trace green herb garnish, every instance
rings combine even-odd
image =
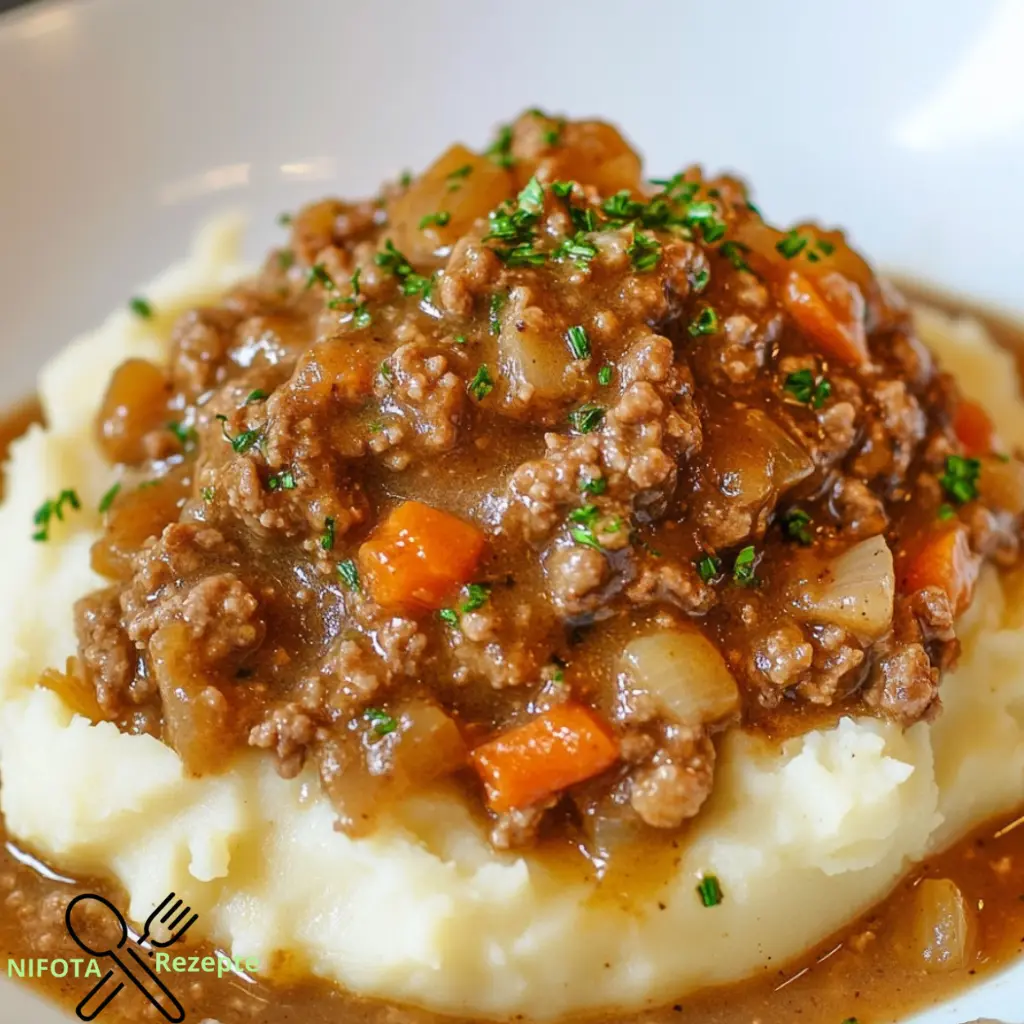
[[[324,550],[332,550],[335,540],[335,519],[332,517],[325,517],[324,529],[320,537],[320,547]]]
[[[116,482],[102,496],[98,506],[99,513],[104,514],[111,508],[114,501],[122,486],[120,482]]]
[[[49,540],[51,519],[63,520],[65,506],[69,506],[73,510],[78,511],[82,507],[76,491],[72,489],[63,489],[56,499],[48,499],[36,511],[33,516],[33,523],[38,528],[32,536],[32,541],[44,542]]]
[[[593,530],[599,516],[599,510],[595,505],[589,504],[573,510],[569,516],[570,523],[575,524],[570,527],[570,534],[575,542],[599,551],[603,550]]]
[[[604,408],[593,403],[586,403],[570,413],[568,418],[571,425],[578,433],[584,434],[592,432],[600,426],[605,414]]]
[[[640,232],[634,231],[633,241],[627,248],[627,252],[631,259],[634,268],[641,273],[652,269],[657,266],[661,258],[661,244],[652,236],[646,235]]]
[[[806,546],[812,544],[813,538],[810,528],[812,520],[809,514],[800,509],[793,509],[783,516],[783,523],[786,536]]]
[[[512,131],[511,126],[506,125],[501,127],[495,140],[485,152],[486,156],[499,166],[507,169],[512,167],[515,162],[511,154],[512,138]]]
[[[709,554],[705,554],[697,563],[698,574],[703,582],[707,583],[720,574],[721,568],[721,563],[719,559]]]
[[[467,387],[469,392],[477,401],[481,401],[493,391],[494,384],[486,364],[481,364]]]
[[[484,584],[472,583],[465,588],[466,598],[460,606],[460,612],[465,613],[476,611],[488,601],[490,596],[490,587]]]
[[[336,284],[323,264],[317,263],[312,265],[307,273],[307,277],[305,287],[308,290],[318,283],[326,290],[331,291],[336,290]]]
[[[804,369],[789,374],[784,384],[784,390],[792,395],[800,402],[811,405],[815,409],[820,409],[832,393],[831,383],[824,377],[816,378],[812,371],[808,369]]]
[[[695,320],[689,324],[688,331],[691,336],[696,337],[717,333],[720,327],[719,317],[715,309],[710,306],[705,306]]]
[[[733,567],[733,578],[736,583],[745,586],[750,585],[756,582],[755,570],[756,556],[755,549],[753,545],[744,547],[737,555]]]
[[[167,428],[177,439],[185,450],[188,451],[192,449],[199,438],[196,431],[193,427],[187,427],[176,421],[172,421],[167,424]]]
[[[233,437],[229,433],[227,427],[227,416],[218,413],[215,418],[222,423],[222,432],[225,439],[229,442],[236,453],[243,454],[259,442],[261,438],[261,431],[257,429],[246,430]]]
[[[499,335],[501,327],[501,314],[504,307],[508,300],[507,294],[501,293],[496,293],[491,296],[489,303],[489,330],[492,335]]]
[[[788,232],[785,237],[781,239],[776,243],[775,248],[784,258],[789,259],[794,258],[802,252],[807,245],[807,238],[801,235],[797,230],[793,229]]]
[[[266,399],[268,396],[267,392],[261,389],[254,389],[247,397],[244,404],[247,405]]]
[[[422,230],[431,226],[444,227],[450,222],[451,216],[450,212],[441,210],[434,213],[428,214],[421,218],[418,229]]]
[[[603,494],[607,488],[607,480],[601,476],[596,478],[584,479],[581,480],[579,486],[580,491],[586,493],[597,496]]]
[[[606,364],[598,370],[597,379],[600,386],[607,386],[611,384],[613,373],[613,368],[610,364]]]
[[[945,460],[945,471],[939,481],[946,494],[957,504],[964,504],[977,498],[979,494],[978,485],[981,469],[981,464],[979,460],[951,454]]]
[[[294,475],[291,470],[286,470],[268,478],[267,484],[269,491],[286,490],[295,489],[296,485]]]
[[[703,906],[709,908],[719,905],[723,899],[723,895],[719,881],[715,875],[707,875],[702,877],[696,889]]]
[[[354,560],[348,559],[337,564],[337,571],[339,576],[348,589],[355,592],[360,592],[361,588],[359,572]],[[333,522],[332,524],[332,544],[333,542]]]
[[[473,168],[471,164],[466,164],[446,174],[447,188],[449,192],[454,191],[460,188],[463,180],[472,172]]]
[[[458,628],[459,624],[459,617],[457,612],[451,608],[443,608],[438,611],[438,617],[449,626],[453,628]]]
[[[211,486],[206,486],[200,489],[200,496],[205,503],[209,503],[213,501],[215,494],[215,488]]]
[[[150,302],[146,299],[137,295],[129,300],[129,308],[131,312],[141,319],[151,319],[154,315],[154,310]]]
[[[382,710],[374,708],[367,708],[364,713],[364,717],[371,723],[374,732],[379,736],[384,736],[394,732],[398,726],[398,722],[394,717]]]
[[[587,333],[584,327],[579,325],[575,325],[568,328],[567,334],[567,338],[570,349],[575,359],[584,359],[589,358],[591,351],[590,341]]]

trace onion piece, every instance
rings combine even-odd
[[[739,710],[739,692],[736,682],[716,647],[697,630],[682,629],[660,632],[636,639],[627,644],[622,656],[623,669],[634,693],[648,695],[663,713],[682,724],[693,725],[712,724],[734,715]]]
[[[913,949],[923,962],[924,969],[930,973],[948,972],[967,968],[972,958],[972,915],[959,888],[950,879],[924,879],[916,888],[914,894]]]
[[[861,637],[878,638],[889,630],[893,618],[895,586],[893,556],[883,537],[879,535],[864,540],[830,561],[811,563],[815,566],[798,585],[793,609],[805,620],[838,625]]]
[[[565,400],[573,391],[566,375],[573,358],[562,338],[552,332],[540,310],[527,304],[526,289],[514,288],[500,315],[501,324],[498,342],[500,376],[505,385],[506,401],[513,407],[521,406],[527,415],[533,415],[531,402],[523,403],[518,396],[522,393],[533,399],[551,402]]]

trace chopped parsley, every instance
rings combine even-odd
[[[610,219],[628,221],[637,219],[643,214],[645,207],[643,203],[633,200],[629,189],[623,189],[607,199],[602,205],[602,210]]]
[[[484,240],[496,240],[512,243],[506,248],[500,247],[493,250],[498,257],[511,266],[539,266],[547,260],[546,254],[535,248],[534,241],[534,229],[543,207],[544,198],[543,187],[534,175],[519,194],[514,210],[509,202],[504,202],[489,214],[490,229]]]
[[[428,214],[421,218],[418,229],[422,230],[431,226],[444,227],[450,222],[451,216],[450,212],[442,210],[434,213]]]
[[[547,255],[536,248],[531,240],[530,242],[521,242],[510,248],[495,248],[494,253],[510,267],[525,266],[539,266],[545,263],[547,259]]]
[[[697,567],[698,573],[702,581],[706,583],[710,581],[720,574],[721,568],[721,561],[716,557],[710,554],[706,554],[697,561]]]
[[[599,427],[605,415],[605,409],[593,403],[586,403],[570,413],[568,418],[571,425],[578,433],[583,434],[590,433]]]
[[[723,243],[719,250],[721,254],[736,270],[741,271],[751,272],[751,269],[745,258],[745,254],[749,251],[748,247],[742,243],[730,240]]]
[[[545,144],[549,147],[556,147],[560,142],[562,134],[566,126],[565,118],[558,118],[555,122],[555,126],[544,131],[543,137]]]
[[[610,364],[606,364],[600,368],[597,375],[598,383],[602,386],[607,386],[611,384],[613,373],[613,368]]]
[[[808,243],[807,237],[802,236],[797,230],[792,229],[781,239],[775,245],[776,250],[786,259],[793,259],[803,251]]]
[[[799,402],[810,405],[815,409],[820,409],[832,393],[831,383],[824,377],[816,377],[810,369],[803,369],[789,374],[786,378],[784,385],[784,390],[795,397]]]
[[[278,215],[277,220],[278,225],[284,227],[291,225],[293,219],[291,213],[284,212]]]
[[[295,489],[296,485],[294,475],[291,470],[285,470],[278,474],[273,475],[268,478],[267,486],[270,491],[285,490],[290,490]]]
[[[698,293],[703,292],[710,280],[710,271],[705,267],[696,273],[691,282],[693,290]]]
[[[784,530],[787,537],[796,541],[805,546],[810,545],[813,541],[811,529],[812,520],[810,515],[801,509],[794,509],[785,514],[783,521]]]
[[[391,239],[386,239],[384,251],[376,253],[375,258],[376,265],[389,272],[399,279],[401,292],[406,296],[420,295],[424,298],[429,298],[433,285],[432,279],[416,273],[407,259],[394,245]]]
[[[325,290],[332,291],[336,289],[336,285],[333,279],[323,264],[315,263],[310,268],[308,272],[305,287],[307,290],[319,283]]]
[[[713,907],[719,905],[723,899],[723,893],[718,878],[714,875],[707,875],[702,877],[696,889],[701,901],[702,905],[707,908]]]
[[[247,397],[244,404],[247,405],[266,399],[268,396],[267,392],[261,389],[254,389]]]
[[[566,198],[570,196],[573,190],[573,181],[556,181],[551,184],[551,190],[554,195],[559,198]]]
[[[597,248],[586,236],[582,229],[573,236],[568,237],[552,250],[551,257],[556,260],[567,259],[573,261],[579,269],[585,269],[589,263],[597,254]]]
[[[854,1017],[849,1017],[841,1023],[844,1024],[860,1024],[858,1018]]]
[[[472,172],[473,168],[471,164],[466,164],[450,172],[446,175],[447,189],[450,192],[458,190],[462,185],[462,181]]]
[[[222,432],[225,439],[229,442],[236,453],[243,454],[259,443],[262,435],[259,429],[246,430],[233,437],[229,434],[227,426],[227,417],[219,413],[216,417],[222,424]]]
[[[324,529],[320,537],[320,547],[324,550],[332,550],[335,540],[335,519],[332,517],[325,517]]]
[[[575,542],[599,551],[603,550],[595,534],[594,527],[599,516],[599,510],[595,505],[589,504],[573,510],[569,516],[570,524],[570,535]]]
[[[367,708],[364,713],[364,717],[371,723],[374,732],[379,736],[384,736],[394,732],[398,726],[397,720],[392,716],[383,710],[374,708]]]
[[[452,337],[453,342],[460,345],[464,345],[467,344],[468,340],[467,336],[464,334],[457,334]]]
[[[201,487],[200,494],[204,503],[209,503],[213,501],[215,493],[215,488],[211,486]]]
[[[500,128],[496,139],[483,154],[499,166],[507,169],[512,167],[515,162],[511,154],[512,138],[512,131],[511,126],[505,125]]]
[[[469,392],[477,401],[481,401],[489,395],[493,390],[494,384],[486,364],[481,364],[467,387]]]
[[[588,335],[584,327],[580,325],[575,325],[568,328],[567,337],[569,347],[575,359],[587,359],[591,354],[591,347]]]
[[[380,362],[379,371],[380,376],[386,381],[392,381],[394,374],[394,372],[387,360]]]
[[[154,310],[150,302],[146,299],[137,295],[129,300],[129,310],[138,317],[146,320],[151,319],[154,315]]]
[[[589,494],[597,496],[603,494],[607,488],[607,480],[601,476],[596,478],[582,479],[579,485],[580,491]]]
[[[199,438],[196,431],[193,427],[187,427],[176,421],[172,421],[167,424],[167,428],[177,439],[185,450],[188,451],[192,449]]]
[[[937,516],[940,521],[948,521],[955,517],[956,513],[955,509],[949,504],[945,503],[940,506]]]
[[[534,174],[529,180],[518,196],[518,208],[537,216],[542,211],[544,199],[543,187]]]
[[[407,169],[402,172],[399,178],[399,184],[401,188],[408,189],[413,179],[413,175],[411,171]]]
[[[939,481],[946,494],[957,504],[964,504],[977,498],[979,493],[977,484],[980,476],[981,464],[979,460],[956,455],[951,455],[946,457],[945,470]]]
[[[107,512],[111,508],[114,501],[122,486],[119,481],[110,487],[102,496],[98,506],[98,511],[102,514]]]
[[[294,265],[295,259],[295,255],[293,251],[289,249],[283,249],[278,252],[277,257],[280,269],[287,271]]]
[[[347,559],[337,564],[337,572],[342,581],[348,589],[357,592],[361,592],[360,576],[355,562],[351,559]],[[333,523],[332,525],[332,543],[333,541]]]
[[[720,319],[715,309],[710,306],[705,306],[697,317],[689,324],[688,331],[691,336],[696,337],[717,333],[720,328]]]
[[[743,586],[747,586],[756,582],[755,570],[756,566],[756,552],[753,545],[742,548],[736,557],[733,567],[733,578],[735,582]]]
[[[55,518],[63,522],[65,506],[69,506],[72,510],[78,511],[82,507],[76,491],[72,489],[63,489],[56,499],[48,499],[36,511],[33,516],[33,522],[37,529],[32,536],[32,541],[44,542],[49,540],[51,520]]]
[[[633,242],[627,248],[627,252],[631,259],[634,268],[641,273],[652,269],[657,266],[661,258],[661,244],[653,237],[634,230]]]
[[[501,327],[501,313],[508,300],[508,296],[503,293],[495,293],[490,297],[488,316],[489,326],[489,330],[492,335],[499,335]]]
[[[459,624],[459,617],[457,612],[451,608],[443,608],[438,611],[438,617],[446,624],[453,628],[458,628]]]
[[[465,588],[465,599],[459,609],[462,613],[466,613],[475,611],[482,607],[490,599],[490,587],[484,584],[472,583]]]

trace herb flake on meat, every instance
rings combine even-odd
[[[944,472],[939,481],[944,491],[952,501],[958,504],[965,504],[979,497],[978,482],[982,466],[978,459],[954,455],[946,457]]]
[[[639,272],[644,272],[652,269],[657,266],[661,258],[661,246],[657,239],[638,231],[634,231],[633,241],[627,248],[627,253],[630,257],[634,268]]]
[[[720,319],[716,310],[710,306],[705,306],[694,320],[689,324],[688,331],[691,336],[696,337],[718,333],[720,326]]]
[[[788,374],[784,383],[784,390],[801,403],[810,405],[813,409],[821,409],[832,393],[832,386],[829,380],[823,377],[816,378],[813,372],[809,369],[804,369]]]
[[[493,391],[494,383],[486,364],[481,364],[478,368],[474,376],[467,386],[467,390],[477,401],[481,401],[485,398]]]
[[[703,582],[708,583],[720,574],[721,570],[721,561],[716,557],[710,554],[706,554],[698,560],[697,565],[698,574]]]
[[[122,486],[121,482],[116,482],[102,496],[98,506],[99,513],[104,514],[112,507],[114,501]]]
[[[337,572],[342,581],[349,590],[356,592],[361,592],[361,585],[359,571],[353,559],[347,559],[337,564]],[[333,531],[332,533],[332,543],[333,541]]]
[[[733,578],[736,583],[742,586],[749,586],[754,584],[757,580],[755,573],[756,565],[756,549],[751,545],[741,549],[735,559],[733,567]]]
[[[605,409],[593,403],[586,403],[570,413],[568,418],[571,425],[578,433],[583,434],[591,433],[599,427],[605,416]]]
[[[811,529],[812,519],[810,515],[801,509],[792,509],[783,518],[783,523],[786,536],[806,546],[813,543],[813,535]]]
[[[398,723],[396,719],[385,711],[375,708],[367,708],[364,712],[364,716],[371,724],[373,730],[377,735],[382,737],[394,732],[398,728]]]

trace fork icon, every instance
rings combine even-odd
[[[181,939],[199,917],[180,898],[176,899],[176,894],[172,891],[155,907],[148,917],[138,941],[140,945],[147,943],[157,948],[166,948]],[[167,937],[163,938],[153,938],[152,931],[158,925],[162,925]],[[187,917],[191,913],[191,918]]]

